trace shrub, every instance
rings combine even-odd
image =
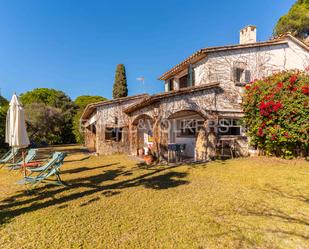
[[[283,71],[262,79],[252,82],[246,86],[243,105],[245,115],[244,119],[248,129],[248,134],[251,139],[251,144],[266,152],[267,155],[272,155],[281,156],[288,158],[301,155],[308,156],[309,144],[309,67],[304,71]]]

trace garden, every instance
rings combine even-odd
[[[90,155],[78,146],[44,148],[39,150],[40,157],[46,157],[52,150],[63,151],[68,153],[61,171],[62,178],[69,186],[65,188],[61,186],[40,185],[33,189],[15,184],[23,175],[18,171],[9,171],[5,168],[0,169],[0,248],[7,248],[188,248],[309,248],[309,173],[308,162],[296,159],[291,160],[263,157],[237,159],[198,164],[169,166],[165,165],[147,166],[133,158],[125,155],[99,156]]]

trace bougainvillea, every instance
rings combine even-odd
[[[305,71],[283,71],[262,79],[253,81],[245,87],[245,92],[243,106],[245,113],[245,122],[248,128],[248,134],[251,139],[251,143],[270,155],[289,157],[296,156],[307,156],[309,152],[309,73],[306,69]]]

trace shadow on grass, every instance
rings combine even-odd
[[[95,194],[99,194],[103,197],[109,197],[120,194],[124,189],[134,187],[142,186],[146,188],[157,190],[162,190],[190,183],[182,178],[187,177],[187,173],[181,173],[170,171],[180,166],[160,167],[144,174],[134,177],[129,177],[133,174],[132,170],[137,171],[142,170],[136,167],[129,170],[121,166],[116,169],[107,170],[101,173],[74,179],[68,180],[69,187],[65,188],[48,185],[37,188],[30,192],[23,191],[11,197],[4,200],[0,204],[0,224],[7,223],[14,217],[41,209],[56,205],[61,205],[57,208],[63,208],[67,207],[68,202],[84,197],[91,196]],[[63,172],[64,174],[71,173],[77,173],[94,169],[104,168],[116,164],[109,164],[92,168],[84,167],[78,169],[68,170]],[[81,205],[82,207],[91,204],[92,202],[97,201],[99,197],[96,196]],[[120,176],[126,178],[123,180],[116,180]],[[57,197],[59,194],[63,194],[63,196]],[[108,184],[101,185],[106,182]]]
[[[308,230],[309,224],[309,214],[305,213],[301,209],[297,212],[284,210],[285,206],[275,206],[272,202],[268,202],[266,193],[271,195],[274,197],[287,198],[294,202],[302,202],[302,204],[308,205],[309,193],[300,193],[298,189],[298,194],[291,194],[292,190],[288,192],[284,191],[278,187],[274,187],[270,185],[266,185],[266,188],[259,189],[260,191],[265,192],[265,200],[257,203],[246,203],[231,210],[222,209],[222,210],[217,209],[213,215],[215,223],[224,231],[211,236],[218,238],[223,237],[228,237],[230,241],[233,241],[237,243],[236,248],[256,248],[257,244],[256,237],[265,238],[266,248],[273,248],[273,244],[267,239],[270,237],[292,240],[295,238],[300,239],[306,244],[309,240],[309,234]],[[257,221],[262,221],[263,226]]]
[[[64,174],[74,174],[83,172],[88,171],[94,170],[102,168],[104,168],[119,164],[120,163],[111,163],[113,164],[102,165],[104,166],[90,167],[81,167],[68,170],[65,170],[61,171],[62,176]]]
[[[79,162],[84,161],[90,158],[92,156],[89,155],[87,156],[86,156],[80,159],[72,160],[65,160],[65,162]]]

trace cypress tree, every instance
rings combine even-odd
[[[122,64],[118,64],[116,69],[115,78],[113,89],[113,97],[114,99],[122,97],[126,97],[128,94],[127,82],[126,75],[125,66]]]

